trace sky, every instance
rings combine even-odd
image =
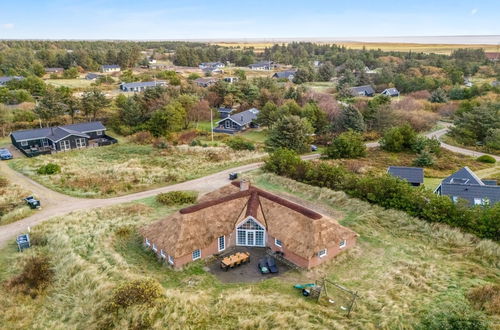
[[[297,38],[343,38],[366,37],[403,36],[484,35],[500,35],[500,0],[465,1],[459,0],[370,1],[364,0],[288,0],[282,1],[206,0],[154,0],[84,0],[63,1],[59,0],[0,0],[0,39],[127,39],[132,40],[177,39],[248,39]]]

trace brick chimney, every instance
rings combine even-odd
[[[249,189],[250,185],[250,181],[245,179],[244,179],[240,181],[240,191],[245,191]]]

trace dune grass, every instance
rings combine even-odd
[[[28,216],[33,212],[22,199],[30,195],[30,192],[24,189],[18,185],[5,179],[0,171],[0,225],[4,225],[18,220],[24,218]]]
[[[500,251],[498,244],[471,236],[445,226],[429,224],[400,212],[388,210],[346,197],[344,193],[309,186],[287,179],[256,171],[248,176],[260,187],[282,194],[304,199],[307,203],[345,215],[340,221],[360,234],[358,245],[330,262],[308,272],[287,272],[281,277],[250,284],[223,284],[203,269],[204,261],[198,261],[181,271],[175,271],[159,263],[153,254],[144,250],[136,229],[176,210],[159,204],[152,198],[129,204],[78,212],[52,219],[33,229],[32,234],[35,245],[23,253],[17,253],[13,243],[0,250],[0,283],[5,283],[19,272],[23,261],[33,255],[46,254],[51,261],[55,274],[47,289],[33,299],[4,285],[0,285],[0,324],[8,328],[148,328],[161,329],[212,328],[265,329],[269,328],[320,329],[413,328],[438,297],[441,301],[447,297],[462,297],[467,308],[472,308],[464,297],[471,288],[499,281]],[[308,283],[323,276],[357,291],[360,297],[352,317],[348,319],[340,312],[326,303],[319,304],[302,296],[292,286],[296,283]],[[151,278],[162,285],[162,296],[149,305],[138,304],[110,313],[106,309],[116,287],[131,280]],[[484,315],[492,324],[500,321],[499,315]]]
[[[200,177],[239,165],[257,161],[264,156],[264,153],[244,151],[233,151],[226,147],[213,147],[209,148],[181,146],[164,149],[158,149],[148,145],[140,145],[129,143],[119,143],[111,146],[92,148],[30,158],[16,159],[8,164],[15,169],[54,190],[73,196],[90,198],[115,196],[150,189],[156,187],[180,182]],[[38,175],[36,171],[42,164],[55,163],[61,167],[61,173],[50,175]]]

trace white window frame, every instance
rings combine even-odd
[[[453,202],[453,203],[457,203],[458,201],[458,196],[452,196],[452,198],[451,198]]]
[[[59,142],[60,150],[62,151],[71,150],[71,142],[68,140],[62,140],[60,141]],[[69,148],[65,147],[68,146],[69,146]]]
[[[28,141],[22,141],[20,142],[21,146],[28,146]]]
[[[168,255],[168,263],[172,265],[174,265],[174,257],[170,255]]]
[[[193,261],[197,260],[201,258],[201,250],[199,249],[197,249],[193,251],[192,254],[192,259]],[[196,255],[198,256],[195,256]]]
[[[275,237],[275,241],[274,244],[279,247],[282,247],[283,243],[282,245],[282,241],[276,238]]]
[[[318,252],[318,256],[319,258],[323,258],[323,257],[327,256],[327,249],[323,249]]]
[[[152,246],[152,250],[155,252],[159,251],[158,250],[157,247],[153,242]]]
[[[166,259],[166,256],[163,250],[161,248],[160,252],[160,256],[162,259]]]
[[[339,248],[341,249],[346,247],[347,245],[347,241],[348,240],[342,239],[339,244]]]
[[[225,236],[221,236],[219,237],[218,238],[218,252],[224,251],[226,248],[226,243]],[[221,247],[222,244],[222,249]]]
[[[78,138],[75,140],[76,148],[78,149],[86,147],[86,143],[85,138]]]
[[[102,136],[103,135],[103,131],[97,131],[96,134],[98,136]]]
[[[474,198],[474,205],[483,205],[483,199],[481,198]]]
[[[150,241],[146,238],[145,241],[145,245],[148,247],[152,246],[151,245]]]

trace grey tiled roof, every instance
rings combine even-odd
[[[102,65],[101,67],[104,69],[118,69],[121,67],[118,65]]]
[[[362,86],[352,87],[351,86],[350,91],[353,96],[364,95],[371,95],[375,93],[375,92],[371,85],[366,85]]]
[[[231,115],[228,117],[218,122],[219,123],[222,121],[229,119],[241,126],[247,125],[257,118],[258,115],[260,111],[256,108],[252,108],[245,111]]]
[[[280,79],[285,78],[289,79],[290,76],[294,76],[296,74],[297,70],[288,70],[286,71],[278,72],[273,75],[273,77]]]
[[[384,90],[381,94],[385,94],[391,96],[395,96],[399,95],[399,91],[395,88],[388,88]]]
[[[59,140],[63,136],[67,136],[75,134],[80,135],[86,135],[85,133],[96,131],[102,131],[106,130],[105,126],[100,122],[88,122],[86,123],[81,123],[62,126],[54,127],[42,128],[30,130],[23,130],[12,132],[11,134],[17,142],[18,141],[33,140],[45,138],[49,138],[52,140]]]
[[[413,167],[394,166],[390,166],[387,171],[390,175],[406,180],[411,183],[423,183],[424,179],[424,175],[423,168]]]
[[[166,84],[166,81],[162,80],[158,80],[156,81],[138,82],[124,83],[121,85],[123,89],[139,88],[144,87],[149,87],[162,86]]]
[[[467,200],[471,205],[474,204],[474,198],[489,199],[490,205],[500,201],[500,186],[498,186],[494,180],[482,180],[466,166],[443,180],[440,186],[435,190],[442,195],[461,198]]]
[[[12,80],[22,80],[25,78],[21,76],[1,76],[0,79],[0,85],[6,84],[8,82]]]

